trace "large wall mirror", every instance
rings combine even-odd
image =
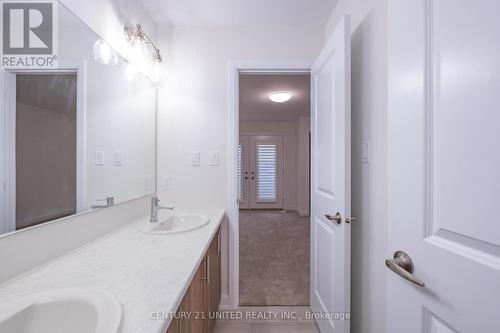
[[[0,113],[0,173],[5,184],[0,199],[0,234],[9,233],[81,213],[113,205],[155,193],[155,150],[156,88],[152,81],[138,73],[129,73],[125,59],[109,48],[114,57],[107,65],[96,60],[93,48],[100,37],[61,4],[58,4],[59,63],[57,69],[19,70],[2,70],[2,85],[5,92]]]

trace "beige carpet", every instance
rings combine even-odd
[[[240,306],[252,306],[309,305],[309,267],[310,253],[309,248],[310,240],[309,217],[303,217],[294,212],[282,212],[278,210],[265,211],[259,210],[240,210]]]

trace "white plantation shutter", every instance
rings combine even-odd
[[[243,176],[242,173],[243,175],[242,167],[243,169],[242,153],[242,149],[243,149],[241,144],[239,144],[238,149],[238,199],[241,201],[243,198]]]
[[[278,148],[276,144],[257,144],[257,150],[258,182],[257,186],[258,190],[257,192],[259,201],[277,201],[277,170]]]

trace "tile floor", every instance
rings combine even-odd
[[[247,313],[276,313],[278,319],[257,319],[251,320],[246,318],[238,319],[230,319],[218,320],[215,329],[215,333],[320,333],[314,321],[305,319],[300,320],[286,319],[280,319],[284,317],[281,314],[293,312],[299,317],[303,317],[305,312],[310,309],[306,307],[243,307],[239,309],[245,318]]]

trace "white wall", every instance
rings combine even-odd
[[[386,0],[339,0],[326,26],[327,33],[333,31],[340,18],[346,14],[350,14],[352,19],[352,213],[357,218],[352,225],[352,314],[351,333],[385,333],[386,285],[385,279],[386,269],[383,261],[389,255],[386,250],[387,244],[387,129],[387,5]],[[370,141],[370,164],[361,164],[361,149],[363,141]]]
[[[215,208],[226,208],[227,200],[227,184],[228,166],[227,162],[229,117],[228,101],[229,85],[228,66],[230,62],[273,63],[289,63],[311,64],[322,47],[324,26],[309,29],[299,28],[280,28],[270,29],[227,27],[165,27],[157,29],[161,48],[167,50],[166,57],[165,81],[159,91],[158,154],[159,195],[164,204],[170,203],[180,207]],[[227,264],[227,248],[223,248],[223,295],[228,293]],[[209,166],[207,160],[209,150],[218,150],[220,154],[220,166]],[[161,191],[163,175],[172,175],[172,191]],[[191,151],[201,151],[201,166],[191,166]],[[227,247],[227,229],[223,229],[223,236]]]

